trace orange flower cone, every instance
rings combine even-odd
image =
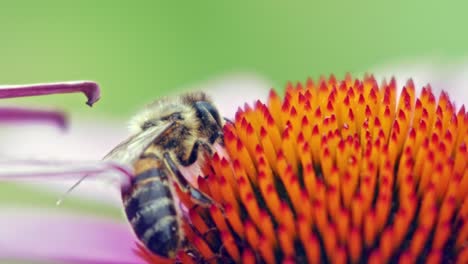
[[[186,229],[188,240],[200,253],[203,259],[196,259],[184,253],[179,254],[182,262],[239,263],[434,263],[446,262],[468,263],[468,114],[463,106],[457,109],[445,92],[437,99],[427,85],[417,97],[413,82],[409,80],[398,95],[395,79],[379,85],[371,75],[361,80],[348,75],[340,82],[333,76],[315,83],[311,80],[295,85],[288,84],[283,100],[272,90],[267,103],[258,101],[252,106],[246,105],[237,112],[234,122],[225,126],[225,146],[229,158],[217,154],[209,161],[205,177],[199,177],[199,187],[223,206],[207,208],[195,206],[181,193],[182,199],[189,210]]]

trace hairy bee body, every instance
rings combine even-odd
[[[222,131],[223,121],[214,105],[204,93],[193,93],[170,99],[161,99],[149,105],[139,114],[133,120],[134,135],[119,145],[107,155],[104,159],[122,162],[133,167],[135,175],[131,187],[122,194],[126,215],[136,235],[151,252],[162,257],[171,258],[175,257],[177,251],[184,248],[190,250],[184,238],[181,224],[182,216],[179,205],[175,203],[176,193],[174,189],[174,183],[198,204],[205,206],[213,204],[211,199],[193,186],[181,173],[180,168],[189,166],[197,162],[202,163],[205,155],[212,155],[212,145],[217,142],[222,143]]]
[[[183,235],[180,223],[180,216],[178,208],[174,204],[173,190],[170,182],[168,178],[168,173],[161,161],[154,158],[144,158],[137,161],[134,168],[136,173],[131,191],[123,197],[126,215],[136,235],[150,251],[161,256],[169,258],[173,258],[180,247],[183,239]]]

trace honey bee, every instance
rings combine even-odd
[[[135,176],[129,190],[122,193],[122,199],[124,204],[126,215],[135,233],[142,243],[154,254],[168,258],[174,258],[178,250],[189,248],[185,241],[181,223],[182,216],[179,205],[175,203],[176,193],[174,189],[174,183],[184,192],[188,194],[197,205],[208,206],[215,203],[212,199],[192,185],[182,173],[180,168],[189,166],[197,162],[202,164],[204,155],[211,155],[214,150],[212,146],[216,143],[223,144],[223,136],[222,129],[224,122],[215,106],[205,93],[200,92],[183,95],[179,97],[158,100],[149,105],[133,119],[133,125],[134,135],[114,148],[104,159],[131,165]]]

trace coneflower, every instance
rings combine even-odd
[[[208,194],[222,206],[206,208],[194,205],[183,193],[179,192],[182,202],[187,209],[185,232],[189,242],[201,256],[181,252],[176,261],[186,263],[386,263],[442,262],[468,263],[468,114],[463,105],[459,110],[444,92],[437,100],[429,86],[424,87],[418,98],[413,83],[409,80],[398,96],[395,78],[379,86],[371,75],[359,80],[347,75],[343,81],[337,81],[334,76],[315,83],[310,79],[304,84],[288,85],[283,100],[272,90],[266,104],[259,101],[239,109],[233,122],[226,125],[224,131],[225,148],[210,159],[203,170],[205,174],[198,178],[199,188]],[[48,115],[38,111],[29,112],[16,109],[0,110],[0,121],[11,121],[9,113],[16,113],[16,120],[45,119],[60,125],[64,119],[61,113]],[[122,171],[127,183],[131,173],[113,164],[97,163],[87,168],[77,163],[69,172],[79,174],[113,170]],[[91,102],[99,96],[97,86],[92,83],[82,83],[72,89],[66,85],[55,92],[48,87],[44,93],[79,91],[84,87],[91,87],[87,95]],[[148,263],[175,262],[154,257],[137,242],[136,253]],[[24,96],[20,89],[0,90],[0,98]],[[42,258],[77,263],[84,259],[98,263],[96,258]],[[113,231],[115,240],[127,246],[131,237]],[[0,251],[0,258],[11,256],[15,259],[29,259],[22,256]],[[30,95],[43,94],[35,85],[29,89]],[[114,259],[126,253],[116,245]],[[28,172],[19,178],[35,177],[35,173]],[[0,175],[4,178],[11,179],[16,175]],[[22,245],[8,245],[20,249]]]
[[[379,85],[371,75],[362,80],[347,76],[339,82],[333,75],[327,80],[323,78],[316,83],[310,79],[304,84],[288,85],[283,100],[272,90],[266,104],[259,101],[239,109],[233,122],[224,126],[225,146],[229,158],[215,154],[205,169],[206,175],[198,179],[199,187],[223,207],[202,208],[191,203],[189,198],[180,194],[188,210],[186,234],[192,245],[200,252],[202,260],[181,252],[178,259],[183,263],[209,262],[218,263],[429,263],[451,262],[468,263],[468,150],[468,114],[463,106],[457,109],[446,93],[442,93],[437,101],[429,86],[423,87],[421,94],[417,97],[413,82],[409,80],[398,95],[395,78]],[[142,250],[141,255],[151,262],[151,256]]]

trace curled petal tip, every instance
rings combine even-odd
[[[44,86],[50,85],[51,90],[56,90],[56,93],[65,93],[82,92],[87,98],[86,104],[91,107],[100,99],[100,89],[99,85],[95,82],[91,81],[79,81],[77,82],[71,82],[57,83],[45,84]]]
[[[88,81],[82,83],[83,87],[83,91],[87,97],[88,99],[89,100],[85,103],[90,106],[91,106],[100,99],[100,89],[98,84],[94,82]]]
[[[104,174],[117,173],[117,182],[123,190],[128,190],[133,178],[133,172],[125,165],[112,162],[101,161],[101,162],[80,162],[40,160],[16,160],[2,159],[0,162],[0,182],[5,181],[23,181],[43,179],[43,180],[50,179],[70,179],[77,180],[77,184],[84,180],[84,178],[90,178],[97,177]],[[73,186],[72,189],[76,187],[77,186]]]

